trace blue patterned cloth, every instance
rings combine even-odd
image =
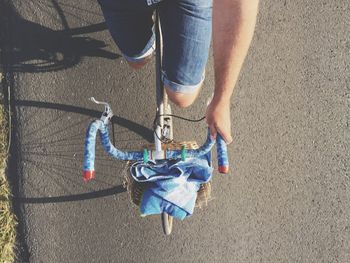
[[[176,160],[149,161],[148,163],[140,162],[136,162],[131,166],[130,171],[133,178],[138,182],[147,183],[147,188],[144,192],[140,207],[141,216],[145,216],[165,212],[174,217],[182,220],[193,213],[197,196],[197,192],[201,184],[210,181],[213,171],[211,164],[211,154],[210,152],[200,157],[186,159],[186,161]]]

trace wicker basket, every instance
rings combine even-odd
[[[140,206],[144,190],[148,188],[149,184],[147,183],[141,183],[134,180],[130,173],[130,169],[125,173],[124,179],[124,183],[123,184],[129,194],[131,200],[135,205]],[[202,184],[201,185],[197,195],[196,203],[196,207],[202,208],[202,207],[206,206],[211,197],[211,183],[207,182]],[[197,149],[198,147],[197,143],[193,141],[187,142],[172,142],[167,144],[163,144],[163,150],[167,149],[170,150],[175,150],[180,149],[184,145],[188,149]],[[154,149],[154,144],[144,146],[149,149]],[[131,164],[130,162],[127,168],[130,168]]]

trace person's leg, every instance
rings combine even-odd
[[[136,69],[140,68],[149,61],[155,48],[155,39],[153,29],[153,21],[152,17],[154,9],[154,6],[148,6],[145,0],[98,0],[105,18],[107,26],[115,42],[130,66]]]
[[[181,107],[186,107],[192,104],[197,96],[204,79],[205,71],[205,67],[207,62],[211,38],[212,4],[212,0],[180,0],[176,1],[170,0],[165,0],[160,5],[160,14],[163,39],[163,81],[170,100]]]

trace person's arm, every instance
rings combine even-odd
[[[252,39],[254,31],[258,9],[259,0],[213,0],[213,43],[214,59],[215,85],[214,96],[207,109],[206,117],[212,136],[216,137],[216,132],[220,133],[224,140],[228,143],[232,142],[230,119],[230,99]]]

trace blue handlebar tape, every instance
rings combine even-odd
[[[84,180],[87,181],[94,179],[95,149],[97,132],[99,131],[100,133],[101,142],[105,151],[110,155],[115,158],[121,160],[143,160],[143,152],[124,152],[119,150],[114,147],[110,141],[109,137],[108,126],[104,124],[101,120],[96,120],[90,124],[87,130],[85,141],[84,166]]]
[[[111,156],[117,159],[127,161],[127,160],[142,161],[140,160],[146,161],[149,157],[147,150],[145,151],[123,151],[119,150],[113,146],[109,138],[108,125],[104,124],[101,120],[96,120],[90,124],[87,130],[86,135],[85,142],[84,165],[84,180],[87,181],[94,179],[95,173],[95,152],[96,138],[97,132],[99,132],[102,145],[105,151]],[[167,159],[194,158],[201,156],[209,152],[215,143],[215,140],[211,139],[209,129],[208,131],[207,140],[201,147],[197,149],[193,149],[171,150],[166,152]],[[226,154],[226,159],[227,161],[227,152]],[[226,144],[223,145],[226,147]]]
[[[227,145],[226,143],[220,134],[217,134],[216,140],[217,146],[216,145],[217,149],[218,166],[218,170],[220,173],[227,174],[229,170],[229,165],[227,149]]]
[[[85,142],[84,163],[84,181],[89,181],[93,179],[94,179],[94,171],[95,151],[95,146],[96,136],[99,128],[97,124],[93,123],[91,123],[88,128],[86,134]]]

